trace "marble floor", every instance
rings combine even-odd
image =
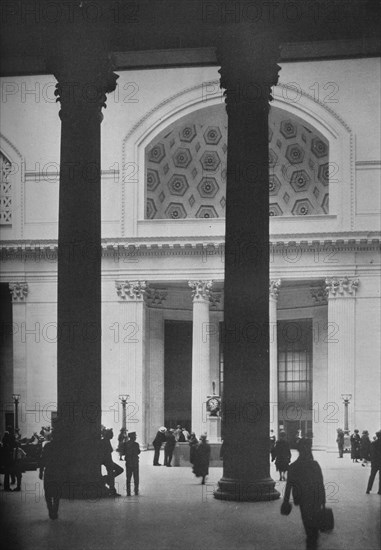
[[[280,515],[280,501],[256,503],[223,502],[213,498],[213,492],[222,473],[222,468],[211,468],[206,486],[202,486],[187,467],[152,467],[152,451],[142,452],[140,466],[141,484],[139,496],[126,497],[124,473],[117,479],[122,496],[93,502],[61,500],[58,521],[49,520],[42,492],[42,485],[36,472],[27,472],[23,477],[22,492],[7,493],[0,486],[0,499],[2,511],[1,540],[7,550],[106,550],[127,548],[131,550],[191,550],[247,550],[296,550],[305,548],[305,537],[298,507],[294,507],[290,515],[286,517]],[[335,517],[335,531],[320,535],[319,550],[379,550],[381,498],[378,494],[378,476],[370,496],[364,493],[371,468],[352,463],[348,455],[341,460],[334,454],[315,452],[315,457],[322,466],[328,503],[333,509]],[[277,489],[282,493],[286,483],[277,481]],[[279,479],[272,464],[271,471],[273,479]]]

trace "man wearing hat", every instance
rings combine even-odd
[[[156,466],[162,466],[159,462],[160,450],[162,445],[166,440],[166,429],[163,425],[162,427],[160,427],[153,442],[154,450],[154,454],[153,465]]]
[[[371,464],[371,471],[367,487],[366,494],[369,494],[372,489],[373,483],[375,479],[377,472],[379,473],[379,485],[378,494],[381,495],[381,429],[376,434],[376,439],[371,444],[370,450]]]
[[[124,445],[123,453],[125,457],[126,467],[127,491],[127,496],[131,496],[131,480],[133,475],[134,481],[134,491],[135,495],[139,495],[139,461],[140,447],[136,440],[136,432],[130,432],[128,435],[128,441]]]

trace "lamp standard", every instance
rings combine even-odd
[[[126,394],[125,394],[118,395],[122,405],[122,427],[125,431],[126,429],[126,410],[127,402],[130,396]]]
[[[12,397],[13,397],[15,414],[14,419],[14,426],[15,434],[19,427],[18,418],[18,408],[20,397],[20,395],[18,394],[13,394]]]
[[[345,409],[344,410],[344,431],[347,435],[349,430],[348,425],[348,407],[352,394],[341,394],[341,396],[343,400]]]

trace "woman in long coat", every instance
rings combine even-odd
[[[279,439],[276,443],[273,451],[275,458],[275,464],[276,468],[280,475],[280,481],[285,481],[285,473],[288,469],[288,466],[291,460],[291,453],[289,444],[286,438],[286,432],[280,432]]]
[[[362,433],[360,445],[360,454],[362,461],[362,466],[365,467],[367,463],[370,459],[370,447],[371,443],[369,437],[369,433],[366,429]]]
[[[351,456],[352,462],[357,462],[360,457],[360,444],[361,440],[358,429],[355,429],[353,435],[352,433],[350,437],[351,449]]]
[[[206,439],[206,435],[201,435],[199,444],[196,448],[194,459],[193,473],[194,473],[196,477],[202,477],[201,484],[205,484],[205,478],[208,474],[211,448]]]

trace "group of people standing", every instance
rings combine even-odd
[[[0,452],[0,460],[4,473],[4,491],[8,492],[13,491],[21,491],[22,474],[24,471],[24,459],[26,454],[22,448],[20,441],[12,426],[8,426],[2,438]],[[16,484],[16,488],[11,489],[11,484]]]
[[[164,443],[164,466],[171,467],[171,462],[173,457],[173,453],[177,442],[188,442],[190,449],[190,461],[193,466],[193,472],[196,477],[202,477],[201,483],[205,485],[205,479],[209,472],[210,454],[211,450],[210,446],[207,442],[207,434],[201,434],[199,441],[194,432],[189,433],[186,429],[178,425],[176,429],[168,429],[164,426],[160,427],[153,441],[154,453],[153,466],[161,466],[160,460],[160,449]]]

